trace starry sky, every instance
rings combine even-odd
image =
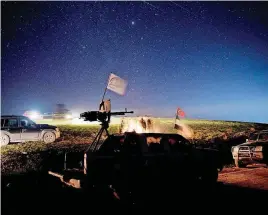
[[[177,107],[183,108],[188,118],[259,122],[268,123],[268,14],[266,10],[268,2],[181,2],[177,1],[155,2],[150,1],[130,2],[97,2],[5,2],[1,1],[1,28],[1,114],[21,114],[26,110],[32,109],[49,113],[57,103],[63,103],[74,112],[97,110],[109,76],[111,72],[128,81],[126,96],[121,96],[107,90],[106,98],[111,98],[113,110],[134,110],[136,115],[147,114],[164,117],[174,117]]]

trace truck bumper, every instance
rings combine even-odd
[[[56,132],[55,131],[56,139],[60,138],[60,131]]]

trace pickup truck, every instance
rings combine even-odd
[[[268,151],[268,130],[260,130],[262,131],[257,131],[250,134],[249,139],[246,140],[246,142],[232,147],[231,150],[234,161],[237,168],[245,167],[249,164],[258,163],[262,163],[268,165],[267,155]]]
[[[222,168],[222,164],[217,150],[200,148],[197,147],[182,136],[177,134],[149,133],[124,132],[126,133],[110,135],[103,143],[99,144],[96,151],[88,151],[83,154],[66,154],[64,164],[63,170],[50,170],[49,174],[58,177],[64,183],[69,186],[80,189],[99,189],[101,193],[106,188],[112,191],[111,193],[118,199],[129,199],[129,195],[136,196],[142,196],[144,191],[150,187],[157,188],[164,184],[166,190],[170,184],[180,184],[200,182],[209,185],[216,184],[218,177],[218,173]]]

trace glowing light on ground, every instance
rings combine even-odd
[[[142,133],[146,132],[145,129],[142,128],[142,127],[137,120],[135,120],[131,119],[128,123],[126,128],[125,128],[123,132],[131,132],[135,131],[137,133]]]
[[[157,133],[158,131],[155,124],[154,125],[153,119],[149,119],[148,117],[139,117],[137,118],[128,118],[122,119],[121,124],[121,132],[131,132],[135,131],[137,133]]]
[[[66,119],[71,119],[72,117],[72,116],[68,114],[68,115],[65,116]]]

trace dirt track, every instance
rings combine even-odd
[[[228,185],[235,185],[241,187],[253,188],[254,189],[268,190],[268,168],[264,166],[252,165],[253,166],[249,166],[246,168],[225,168],[219,175],[219,182],[221,182]]]

